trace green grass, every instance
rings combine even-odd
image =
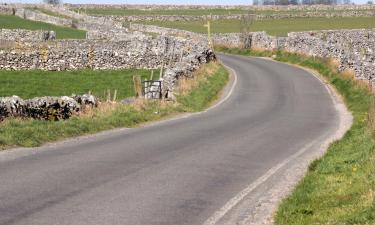
[[[307,174],[299,183],[291,195],[282,201],[275,217],[276,224],[281,225],[328,224],[353,224],[364,225],[375,224],[375,141],[371,133],[368,117],[371,104],[373,97],[368,90],[361,88],[352,81],[332,70],[325,60],[305,57],[299,55],[282,52],[272,53],[268,52],[263,54],[268,55],[276,54],[276,60],[295,64],[316,70],[330,82],[343,96],[347,106],[354,116],[353,126],[342,139],[331,144],[326,154],[321,158],[312,163]],[[253,52],[237,50],[241,54],[252,56]]]
[[[211,15],[209,14],[216,15],[222,15],[245,14],[249,13],[254,14],[267,14],[265,15],[274,14],[290,13],[292,14],[294,13],[309,12],[314,10],[277,10],[279,11],[273,10],[249,10],[241,8],[223,9],[224,8],[201,9],[152,9],[154,10],[146,9],[112,8],[74,8],[73,11],[85,13],[92,15],[118,15],[122,16],[141,15],[189,15],[194,16]],[[372,11],[374,10],[368,9],[363,9],[363,11]],[[335,10],[338,11],[350,11],[348,10]],[[331,10],[319,10],[322,11],[333,11]]]
[[[85,39],[86,37],[86,31],[76,29],[68,27],[59,26],[47,23],[34,21],[23,19],[19,17],[10,15],[0,15],[0,28],[13,29],[39,30],[51,30],[55,31],[58,39]]]
[[[88,93],[89,90],[95,95],[101,97],[105,97],[104,92],[109,89],[112,91],[117,90],[118,98],[121,99],[134,95],[132,76],[139,75],[144,79],[149,78],[151,73],[149,70],[134,69],[120,70],[95,70],[95,71],[87,69],[88,70],[66,71],[42,71],[36,70],[10,71],[0,70],[0,96],[6,96],[17,95],[25,99],[40,96],[61,96],[65,95],[69,96],[73,93],[78,94]],[[159,71],[157,69],[154,74],[154,78],[159,75]]]
[[[111,106],[100,107],[91,114],[78,117],[74,117],[68,120],[55,122],[35,120],[30,119],[26,120],[14,119],[8,119],[0,124],[0,148],[8,148],[14,146],[25,146],[27,147],[38,146],[44,143],[63,139],[80,135],[89,134],[105,130],[121,127],[134,127],[146,122],[159,119],[181,112],[190,112],[200,110],[208,106],[217,98],[219,93],[227,82],[229,76],[224,67],[220,65],[211,75],[208,79],[201,81],[198,86],[185,95],[178,97],[177,103],[166,103],[158,101],[152,101],[134,106],[129,106],[119,105],[111,110]],[[214,64],[207,64],[202,69],[212,69],[206,71],[212,71]]]
[[[375,28],[375,17],[352,17],[330,18],[321,18],[295,18],[287,19],[269,20],[255,21],[251,26],[251,31],[266,31],[268,34],[278,36],[286,36],[288,32],[299,31],[319,30],[336,29],[345,29],[368,28]],[[203,21],[175,21],[171,22],[165,21],[154,21],[152,22],[145,22],[145,24],[156,25],[164,27],[181,29],[201,33],[206,33],[208,29],[203,26],[205,22]],[[212,22],[212,27],[211,29],[213,33],[227,33],[240,32],[240,20],[218,20]]]

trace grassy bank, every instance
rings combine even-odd
[[[42,71],[36,70],[10,71],[0,70],[0,96],[6,96],[17,95],[23,98],[30,98],[38,96],[58,96],[87,93],[90,91],[95,95],[99,97],[105,97],[104,92],[109,89],[112,91],[117,90],[118,99],[122,99],[130,96],[134,96],[133,83],[132,77],[135,75],[140,75],[144,79],[150,77],[151,71],[138,69],[116,70],[97,70],[95,71],[87,69],[88,70],[66,71]],[[158,78],[159,70],[154,70],[154,78]]]
[[[327,60],[310,58],[299,55],[282,52],[263,52],[262,55],[275,55],[276,60],[295,64],[316,70],[332,84],[344,98],[347,106],[354,116],[353,126],[342,139],[333,143],[323,157],[315,161],[309,166],[309,170],[306,175],[299,183],[291,195],[282,201],[275,217],[276,224],[282,225],[325,224],[375,224],[375,142],[373,134],[374,127],[370,125],[374,115],[370,111],[372,105],[373,97],[369,90],[363,83],[353,80],[347,73],[341,74],[336,72]],[[258,51],[238,50],[230,50],[245,55],[260,55]]]
[[[23,19],[19,17],[10,15],[1,15],[0,13],[0,30],[1,28],[10,29],[15,29],[38,30],[52,30],[56,32],[56,35],[58,39],[82,39],[86,38],[86,31],[76,29],[68,27],[59,26],[47,23]]]
[[[254,21],[254,22],[251,26],[251,31],[266,31],[268,34],[276,36],[286,36],[288,32],[335,29],[348,29],[371,28],[375,28],[375,17],[340,17],[338,18],[294,18],[271,20]],[[144,22],[147,24],[155,25],[164,27],[181,29],[201,33],[206,33],[208,29],[204,27],[205,21],[154,21],[152,22]],[[227,33],[240,32],[240,20],[218,20],[216,21],[212,21],[212,27],[211,29],[213,33]]]
[[[160,119],[167,116],[182,112],[192,112],[200,110],[207,107],[217,98],[219,93],[225,85],[228,79],[228,73],[221,64],[211,63],[203,66],[197,73],[198,77],[192,81],[187,81],[183,84],[179,85],[182,91],[177,90],[177,102],[143,101],[138,101],[134,105],[104,104],[100,107],[84,114],[65,121],[60,121],[54,122],[34,120],[9,119],[0,124],[0,148],[8,148],[12,146],[38,146],[44,143],[81,135],[94,133],[105,130],[121,127],[134,127],[146,122]],[[187,82],[192,84],[186,85]]]

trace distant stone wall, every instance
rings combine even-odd
[[[240,20],[244,16],[248,16],[241,14],[233,14],[231,15],[214,15],[210,16],[204,15],[202,16],[198,15],[142,15],[134,16],[136,15],[128,16],[98,16],[98,18],[106,18],[111,19],[115,21],[122,22],[138,22],[163,21],[167,22],[182,21],[205,21],[209,19],[212,20]],[[371,11],[364,10],[352,11],[322,11],[300,12],[282,12],[270,14],[253,14],[254,19],[258,20],[277,19],[297,18],[316,17],[324,17],[328,18],[337,17],[371,17],[375,16],[375,9]]]
[[[79,14],[71,13],[66,13],[66,15],[74,16],[74,20],[81,20],[75,23],[77,28],[86,27],[88,31],[87,36],[87,40],[55,40],[51,41],[25,40],[10,48],[0,51],[0,69],[12,70],[29,69],[36,69],[57,71],[64,70],[72,70],[88,68],[95,69],[149,68],[150,69],[163,67],[165,72],[161,79],[163,92],[162,93],[163,97],[171,97],[177,80],[183,76],[192,76],[193,72],[203,64],[215,59],[215,55],[208,45],[207,39],[200,35],[189,32],[170,30],[163,32],[161,28],[139,26],[133,25],[138,30],[130,32],[125,28],[116,26],[117,23],[110,20],[91,22],[91,17],[87,17],[81,18]],[[18,16],[34,20],[41,20],[60,25],[69,25],[70,20],[51,16],[31,10],[23,8],[17,8],[16,12]],[[151,35],[145,35],[139,32],[150,32],[157,31],[160,34],[155,37]]]
[[[53,39],[55,38],[55,32],[53,31],[35,31],[20,29],[0,29],[0,42],[1,40],[10,41],[37,41]]]
[[[151,25],[136,24],[133,23],[129,25],[129,30],[133,31],[137,31],[147,33],[152,33],[164,35],[175,36],[184,37],[194,39],[205,39],[206,36],[204,35],[193,32],[178,29],[168,28]]]
[[[30,20],[38,21],[42,22],[51,23],[56,25],[72,27],[72,20],[56,17],[45,14],[38,11],[30,10],[32,9],[21,8],[17,8],[16,11],[15,15],[22,18]]]
[[[210,16],[208,12],[207,15],[182,15],[178,14],[172,15],[115,15],[111,16],[97,15],[98,18],[106,18],[120,22],[164,21],[200,21],[209,19],[213,20],[230,19],[239,19],[244,15],[253,14],[257,20],[273,19],[292,18],[315,17],[370,17],[375,16],[375,5],[302,5],[272,6],[254,6],[250,5],[232,6],[217,5],[215,6],[195,5],[191,6],[187,5],[111,5],[98,5],[67,5],[72,8],[99,8],[106,9],[110,8],[123,9],[153,10],[163,10],[167,9],[172,11],[180,9],[198,9],[202,10],[219,9],[240,9],[249,12],[244,14],[229,14],[214,15]],[[275,13],[268,13],[271,11],[275,11]]]
[[[213,9],[241,9],[246,10],[269,11],[271,10],[276,11],[286,11],[290,10],[294,11],[299,10],[310,11],[329,10],[333,11],[342,10],[368,10],[375,9],[375,5],[249,5],[219,5],[221,4],[213,5],[198,5],[200,4],[192,5],[177,5],[165,4],[161,5],[141,4],[66,4],[64,5],[70,8],[99,8],[106,9],[110,8],[123,9],[153,10],[165,10],[188,9],[200,9],[204,10]]]
[[[357,79],[363,79],[370,80],[375,83],[375,29],[357,29],[355,30],[333,30],[321,31],[295,32],[289,33],[287,37],[276,37],[268,35],[264,32],[257,32],[249,33],[247,40],[250,40],[251,48],[256,49],[263,49],[268,50],[283,49],[289,52],[326,58],[334,58],[340,63],[339,70],[344,70],[349,69],[354,71]],[[214,43],[218,45],[226,45],[234,47],[241,47],[249,43],[244,43],[245,38],[239,33],[214,35]]]
[[[17,8],[15,8],[15,15],[22,18],[30,20],[44,22],[53,24],[61,26],[65,26],[84,30],[93,31],[97,31],[99,30],[104,31],[116,29],[122,29],[122,23],[116,22],[111,20],[107,18],[101,18],[93,17],[72,12],[62,7],[57,7],[46,5],[28,5],[28,7],[32,6],[41,8],[66,16],[66,18],[59,17],[48,15],[39,11],[28,8],[19,7],[21,6],[17,4]]]
[[[0,14],[11,15],[13,15],[15,12],[14,8],[11,7],[7,5],[4,5],[0,4]]]

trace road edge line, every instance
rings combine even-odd
[[[330,135],[319,143],[319,147],[315,150],[318,152],[322,151],[323,155],[328,149],[331,143],[342,138],[347,131],[349,130],[353,123],[353,117],[342,99],[342,97],[334,87],[328,82],[316,71],[300,66],[288,63],[280,62],[270,58],[260,57],[254,57],[256,58],[260,58],[301,69],[308,73],[318,80],[325,88],[330,96],[333,104],[338,114],[338,124],[335,132]],[[264,174],[245,188],[232,198],[222,207],[211,215],[202,225],[215,225],[231,210],[237,205],[248,195],[259,186],[265,182],[286,165],[300,156],[316,143],[317,145],[317,139],[305,145],[305,146],[300,150],[287,158],[280,163],[270,169]],[[305,171],[302,176],[298,178],[298,182],[306,173]],[[264,220],[272,221],[272,218],[265,218]],[[240,224],[243,224],[243,221],[236,221]],[[296,187],[294,183],[291,188]],[[277,209],[278,204],[273,207]],[[282,200],[285,196],[278,200]],[[272,217],[273,214],[268,216]],[[309,167],[307,163],[306,167]]]

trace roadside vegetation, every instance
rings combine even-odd
[[[266,31],[269,35],[280,36],[286,36],[288,32],[335,29],[348,29],[371,28],[375,28],[375,17],[341,17],[329,18],[311,17],[309,18],[297,18],[279,19],[275,20],[271,19],[267,20],[254,21],[251,25],[250,31]],[[200,33],[206,33],[208,29],[204,27],[205,21],[153,21],[151,22],[143,22],[146,24],[179,29]],[[241,20],[217,20],[211,22],[211,29],[212,33],[232,33],[241,31]]]
[[[275,224],[282,225],[325,224],[359,224],[364,225],[375,224],[375,132],[375,117],[373,99],[373,92],[369,87],[367,82],[354,80],[352,71],[337,72],[333,63],[329,60],[307,57],[280,51],[274,52],[261,52],[237,49],[231,49],[220,47],[219,51],[244,55],[267,56],[272,57],[276,60],[290,63],[313,69],[320,73],[324,78],[334,86],[343,97],[348,108],[352,113],[354,117],[353,125],[343,138],[331,144],[326,154],[322,157],[312,162],[306,175],[299,183],[290,196],[283,200],[275,216]]]
[[[219,94],[229,79],[229,74],[223,66],[217,63],[211,63],[204,66],[197,71],[193,80],[184,80],[180,83],[176,92],[177,101],[148,101],[139,99],[130,105],[123,105],[119,103],[113,102],[102,103],[99,107],[85,112],[79,116],[75,116],[68,120],[54,122],[29,119],[8,119],[0,124],[0,149],[9,148],[15,146],[24,146],[29,147],[38,146],[44,143],[81,135],[94,133],[105,130],[122,127],[136,127],[143,123],[164,118],[177,113],[199,111],[209,106],[218,98]]]
[[[48,71],[32,70],[10,71],[0,70],[0,96],[9,96],[16,95],[25,99],[40,96],[70,96],[73,94],[82,94],[90,92],[94,95],[105,99],[107,90],[111,90],[112,91],[117,90],[117,99],[123,99],[127,97],[134,96],[133,81],[133,76],[138,75],[143,79],[146,79],[150,77],[151,71],[143,69],[109,70],[88,70],[64,71]],[[154,78],[158,79],[159,70],[154,70]]]
[[[0,13],[0,29],[15,29],[38,30],[52,30],[56,32],[57,39],[85,39],[86,37],[86,31],[76,29],[68,27],[59,26],[47,23],[34,21],[23,19],[19,17],[11,15],[1,15]]]

